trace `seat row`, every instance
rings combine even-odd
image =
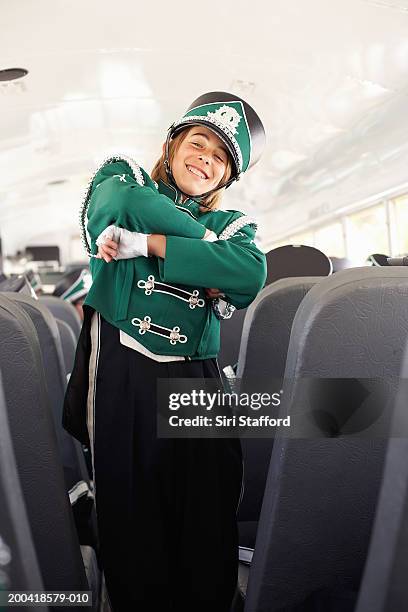
[[[341,271],[328,278],[295,278],[279,280],[263,290],[247,311],[242,334],[237,372],[241,391],[260,387],[275,379],[282,381],[283,393],[279,416],[291,415],[292,423],[301,423],[300,430],[276,431],[273,437],[258,439],[242,438],[245,468],[245,490],[238,514],[241,546],[240,591],[233,608],[250,612],[402,612],[408,608],[408,587],[405,582],[408,554],[408,492],[407,395],[404,380],[408,374],[408,353],[405,357],[408,334],[408,271],[407,267],[371,268],[366,267]]]
[[[61,424],[63,399],[68,376],[71,371],[80,324],[73,307],[56,298],[47,298],[43,301],[16,292],[0,292],[0,425],[0,496],[7,501],[0,510],[0,540],[9,557],[3,573],[5,588],[11,590],[92,591],[93,610],[100,610],[103,580],[97,560],[97,542],[91,477],[81,445],[64,431]]]

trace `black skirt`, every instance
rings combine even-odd
[[[156,432],[156,378],[220,378],[216,359],[173,362],[157,362],[119,343],[119,330],[98,316],[99,328],[96,367],[90,382],[87,423],[93,449],[97,512],[101,558],[113,612],[127,612],[131,610],[173,612],[229,612],[237,583],[238,555],[237,511],[242,491],[243,470],[241,446],[239,439],[158,439]]]

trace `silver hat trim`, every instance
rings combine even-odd
[[[211,123],[223,131],[226,136],[229,140],[233,146],[237,156],[238,164],[238,174],[242,173],[243,163],[243,159],[240,147],[232,132],[228,128],[225,124],[221,122],[212,116],[206,115],[195,115],[191,116],[186,116],[177,121],[173,124],[175,128],[181,124],[195,122],[199,122],[201,123],[206,122]]]

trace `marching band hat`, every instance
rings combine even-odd
[[[168,177],[174,182],[168,160],[168,148],[170,139],[184,129],[194,125],[203,125],[211,130],[223,141],[231,156],[233,163],[232,177],[228,182],[198,197],[209,195],[213,191],[229,186],[235,180],[239,180],[240,176],[256,163],[260,158],[265,146],[265,131],[261,120],[253,108],[245,101],[236,95],[225,92],[209,92],[198,97],[189,107],[183,116],[170,126],[166,142],[166,155],[165,164]]]
[[[92,283],[90,272],[86,269],[78,270],[78,269],[64,275],[55,287],[53,295],[74,304],[80,299],[86,296]]]

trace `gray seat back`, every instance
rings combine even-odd
[[[217,358],[221,370],[227,366],[235,366],[238,360],[241,334],[247,309],[238,309],[240,310],[235,310],[231,318],[220,321],[220,350]]]
[[[371,439],[366,430],[365,435],[340,435],[335,438],[296,439],[275,437],[249,580],[245,612],[291,610],[322,609],[326,612],[353,610],[366,556],[383,465],[385,444],[382,438]],[[279,416],[290,415],[294,422],[314,423],[310,416],[313,405],[305,390],[305,380],[324,378],[371,379],[377,377],[392,383],[399,374],[405,341],[408,334],[408,268],[358,268],[341,272],[316,284],[305,297],[295,317],[290,339],[285,375],[284,397]]]
[[[54,317],[45,305],[38,300],[20,294],[10,293],[3,293],[5,297],[18,304],[26,311],[34,325],[39,341],[42,359],[47,392],[54,418],[55,430],[56,430],[67,489],[69,491],[79,483],[87,483],[89,479],[84,459],[81,462],[77,447],[77,442],[62,428],[62,410],[66,385],[66,371],[61,341],[57,324]]]
[[[39,568],[20,484],[9,427],[1,375],[0,378],[0,514],[0,555],[2,560],[0,583],[3,589],[12,590],[43,590],[43,584]],[[43,612],[48,609],[46,607],[42,607]]]
[[[65,373],[66,381],[72,371],[74,361],[77,342],[74,333],[71,328],[66,322],[62,320],[57,318],[56,321],[58,328],[61,341],[62,348],[64,359]]]
[[[283,379],[291,329],[294,318],[300,303],[306,294],[322,277],[298,277],[281,279],[264,288],[247,310],[242,332],[237,372],[237,378],[242,379],[242,388],[249,384],[251,380],[269,380],[270,378]]]
[[[21,485],[45,590],[87,590],[88,586],[73,518],[65,485],[51,410],[48,400],[40,347],[35,328],[30,318],[19,304],[0,295],[0,369],[3,374],[3,385],[10,428]]]
[[[81,320],[74,306],[68,302],[54,296],[41,296],[39,301],[43,302],[56,318],[63,320],[69,325],[74,333],[76,340],[78,339],[81,328]]]
[[[237,372],[237,378],[241,380],[240,388],[242,392],[260,390],[265,383],[278,379],[283,379],[291,329],[296,312],[305,295],[321,277],[302,277],[281,279],[264,288],[247,310],[242,333]],[[273,444],[273,438],[241,438],[244,463],[244,492],[238,512],[239,540],[241,546],[254,547],[257,528]]]
[[[401,381],[396,403],[391,437],[388,443],[384,474],[367,561],[361,586],[356,612],[406,612],[408,608],[408,434],[408,351],[407,349],[401,374]]]
[[[332,265],[330,260],[324,253],[313,247],[298,245],[287,245],[273,249],[266,254],[267,270],[266,287],[282,279],[304,277],[324,277],[332,273]],[[234,312],[231,319],[221,321],[221,343],[218,358],[219,364],[222,369],[228,365],[234,366],[239,359],[240,341],[247,308]]]
[[[288,244],[271,250],[266,254],[267,264],[267,273],[266,286],[283,278],[300,277],[305,276],[319,276],[324,277],[332,274],[332,267],[331,260],[322,252],[318,249],[314,247],[302,245],[292,245]]]

